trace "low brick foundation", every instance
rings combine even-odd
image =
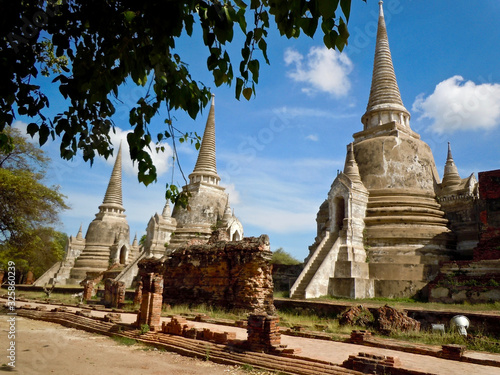
[[[376,355],[362,352],[357,355],[350,355],[348,360],[344,361],[343,366],[347,368],[367,374],[386,374],[388,375],[397,373],[395,367],[402,366],[398,357],[384,356]]]

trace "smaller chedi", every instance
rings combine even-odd
[[[70,236],[67,246],[64,260],[55,264],[36,281],[34,285],[43,285],[47,283],[68,284],[78,284],[87,277],[87,273],[98,274],[107,270],[111,267],[118,271],[134,261],[139,256],[139,248],[136,237],[130,244],[130,232],[123,205],[122,196],[122,150],[120,145],[105,195],[95,219],[90,223],[85,237],[83,237],[81,226],[76,237]]]
[[[183,187],[183,192],[189,196],[188,207],[174,206],[172,211],[169,202],[165,203],[161,214],[155,213],[147,223],[144,245],[140,249],[136,237],[130,245],[129,226],[127,222],[122,200],[121,148],[119,149],[108,187],[103,201],[95,218],[90,224],[85,238],[83,239],[81,227],[76,237],[71,236],[68,242],[66,255],[63,261],[56,264],[37,280],[37,285],[55,282],[59,284],[78,284],[87,277],[95,278],[95,275],[113,269],[105,276],[112,277],[117,281],[123,281],[127,287],[132,286],[138,271],[137,263],[144,258],[161,258],[183,245],[207,243],[215,230],[224,232],[224,240],[239,241],[243,238],[243,226],[231,209],[228,195],[220,184],[220,178],[217,172],[216,160],[215,113],[215,102],[213,97],[196,164],[193,171],[189,176],[189,183]]]
[[[183,192],[189,196],[188,208],[177,205],[171,210],[167,201],[161,215],[157,213],[151,218],[147,226],[147,231],[144,249],[145,256],[161,257],[173,251],[178,247],[194,241],[206,243],[214,231],[221,228],[226,232],[228,240],[237,241],[243,239],[243,226],[233,213],[230,207],[228,195],[220,184],[220,178],[217,172],[216,159],[215,112],[214,96],[212,102],[200,148],[198,158],[193,171],[189,176],[189,183],[183,187]]]

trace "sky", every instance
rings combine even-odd
[[[362,130],[361,117],[365,113],[371,83],[378,13],[378,0],[353,0],[349,24],[349,44],[342,53],[326,50],[322,44],[321,29],[313,39],[304,36],[289,41],[272,29],[268,41],[269,66],[262,61],[257,94],[250,101],[234,99],[234,87],[215,87],[206,71],[207,53],[200,40],[202,35],[196,29],[192,38],[182,38],[176,46],[181,57],[188,64],[193,77],[211,87],[214,94],[217,144],[217,168],[222,184],[230,195],[230,205],[244,226],[244,236],[270,235],[271,249],[282,248],[302,261],[316,236],[316,214],[339,170],[343,169],[347,145],[353,140],[352,134]],[[403,102],[412,115],[410,125],[432,149],[438,171],[442,177],[449,142],[461,177],[500,168],[500,29],[497,24],[500,17],[500,2],[494,0],[472,1],[456,0],[385,0],[384,11],[393,63]],[[57,140],[42,147],[52,159],[46,183],[59,186],[71,209],[62,213],[60,230],[75,236],[81,224],[85,233],[102,202],[111,173],[114,159],[97,159],[92,166],[78,158],[70,162],[59,159]],[[184,181],[178,167],[173,168],[171,147],[162,155],[154,155],[159,174],[157,183],[146,187],[138,183],[124,143],[123,202],[132,235],[142,236],[150,217],[163,209],[165,184],[173,182],[182,187]],[[117,146],[129,130],[128,113],[143,89],[129,85],[120,90],[120,102],[114,121],[118,128],[112,138]],[[176,127],[202,135],[208,113],[208,106],[195,121],[182,113],[175,113]],[[183,145],[177,151],[185,177],[194,169],[197,153],[193,146]],[[236,72],[242,40],[240,35],[229,49]],[[166,114],[160,113],[151,125],[152,135],[162,124]],[[22,128],[27,120],[19,117],[16,126]],[[53,96],[51,107],[57,108],[57,97]]]

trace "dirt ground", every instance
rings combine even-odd
[[[272,374],[268,372],[251,371],[237,367],[220,365],[198,359],[193,359],[169,352],[151,349],[139,344],[128,346],[117,343],[112,338],[65,327],[57,324],[16,317],[16,366],[14,372],[25,375],[36,374],[86,375],[90,374],[117,375],[135,374],[154,375],[160,374],[173,375],[231,375]],[[4,353],[8,350],[8,323],[5,315],[0,315],[0,345],[2,356],[0,360],[0,371],[7,371],[6,365],[9,361]]]

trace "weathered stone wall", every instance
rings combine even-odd
[[[304,266],[303,264],[293,265],[273,264],[272,270],[272,274],[274,286],[274,291],[289,291],[293,284],[300,274]]]
[[[273,284],[270,260],[272,254],[269,248],[269,239],[267,235],[263,235],[257,238],[252,237],[237,241],[219,241],[214,243],[211,241],[205,245],[184,246],[179,248],[164,261],[164,281],[163,302],[170,304],[208,304],[229,309],[243,309],[256,312],[263,312],[272,314],[274,310],[273,299]]]

